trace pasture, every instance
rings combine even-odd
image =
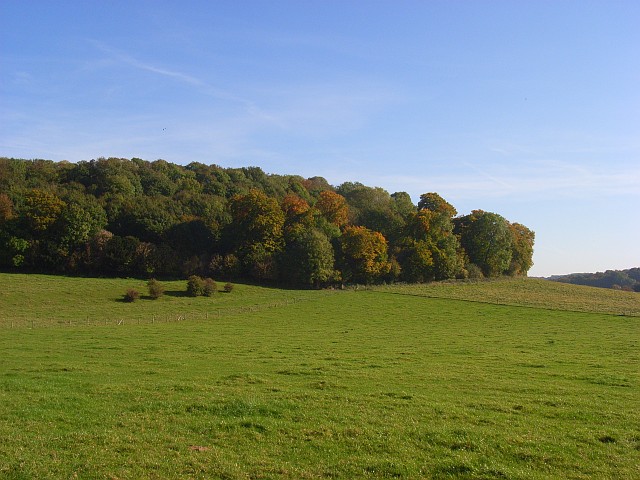
[[[638,294],[590,289],[530,279],[454,285],[399,286],[340,291],[296,291],[237,285],[232,293],[194,298],[183,296],[185,282],[166,282],[167,295],[158,300],[142,299],[129,305],[120,301],[126,288],[137,287],[144,294],[144,281],[132,279],[90,279],[0,274],[0,477],[10,479],[52,478],[114,479],[221,478],[229,479],[306,478],[397,478],[572,479],[640,478],[640,301]]]

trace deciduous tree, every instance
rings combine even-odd
[[[505,218],[497,214],[480,210],[475,210],[470,214],[456,219],[455,230],[466,253],[470,262],[479,266],[486,277],[497,277],[507,272],[510,266],[513,253],[513,235]]]
[[[391,265],[388,259],[387,242],[382,234],[360,226],[351,226],[345,228],[341,237],[342,267],[343,278],[350,282],[372,283],[380,279],[390,271]]]
[[[523,225],[517,223],[513,223],[508,225],[512,235],[512,256],[509,271],[510,275],[526,275],[528,271],[533,265],[533,249],[535,237],[535,233]]]
[[[343,196],[329,190],[320,192],[318,200],[314,206],[329,222],[339,227],[342,227],[347,224],[349,217],[349,211],[347,203]]]
[[[335,274],[334,265],[335,261],[333,248],[327,236],[322,232],[314,228],[309,228],[300,231],[288,241],[280,261],[281,268],[280,272],[282,280],[288,283],[318,287],[334,278]]]

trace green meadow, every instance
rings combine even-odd
[[[640,476],[640,295],[529,279],[366,288],[333,291],[304,291],[237,285],[232,292],[194,298],[183,295],[187,282],[164,282],[168,293],[158,300],[144,299],[145,281],[136,279],[102,279],[0,274],[0,479],[258,479],[281,478],[632,479]],[[132,304],[121,301],[126,288],[138,288],[144,297]]]

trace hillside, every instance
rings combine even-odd
[[[439,282],[417,285],[397,285],[385,287],[376,287],[376,290],[397,294],[422,296],[433,298],[446,298],[501,305],[524,306],[553,310],[591,312],[636,316],[640,315],[640,296],[633,292],[603,289],[578,285],[573,285],[541,279],[529,278],[501,279],[472,282]]]
[[[640,292],[640,268],[635,268],[620,270],[608,270],[604,272],[590,273],[575,273],[567,275],[555,276],[550,277],[549,280],[558,282],[597,287]]]
[[[283,307],[299,302],[320,305],[325,296],[346,294],[354,290],[290,290],[238,284],[231,294],[219,293],[210,299],[189,297],[185,295],[186,281],[171,281],[163,282],[167,290],[165,296],[155,301],[146,298],[146,279],[108,279],[27,274],[0,274],[0,326],[106,325],[120,322],[131,323],[171,322],[180,319],[203,321],[211,318]],[[467,282],[435,282],[431,284],[379,286],[364,290],[373,293],[469,301],[500,305],[521,306],[563,311],[578,311],[619,315],[640,316],[640,296],[634,293],[571,285],[530,278],[504,279]],[[130,304],[121,301],[127,288],[137,288],[143,295],[143,300]]]
[[[120,301],[126,287],[144,287],[144,280],[0,274],[0,352],[0,439],[0,478],[222,478],[240,480],[249,478],[466,479],[634,478],[637,472],[640,379],[638,368],[639,318],[610,314],[639,311],[636,294],[532,280],[524,280],[340,290],[285,290],[238,284],[231,294],[217,293],[212,298],[184,296],[185,282],[166,282],[166,295],[158,300]],[[567,311],[590,297],[592,313]]]

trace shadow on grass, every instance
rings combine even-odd
[[[164,294],[166,296],[182,298],[183,297],[188,297],[195,298],[190,295],[184,290],[173,290],[169,291],[165,291]]]
[[[180,290],[171,290],[169,291],[165,291],[162,296],[165,296],[177,298],[198,298],[188,294],[186,291]],[[152,301],[157,300],[162,297],[154,298],[149,295],[140,295],[137,299],[132,302],[123,297],[115,299],[116,302],[121,303],[134,303],[141,300],[144,301]],[[222,294],[228,294],[232,293],[231,291],[221,290],[217,290],[215,295]]]

